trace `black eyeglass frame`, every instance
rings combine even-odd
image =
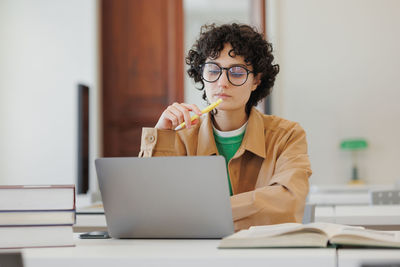
[[[222,67],[217,64],[218,63],[211,62],[207,62],[201,65],[200,64],[201,76],[202,80],[207,81],[205,82],[213,83],[217,81],[218,81],[222,74],[223,70],[226,70],[226,73],[225,71],[228,80],[232,85],[236,86],[240,86],[246,83],[248,79],[249,74],[252,73],[254,74],[254,71],[251,71],[249,70],[245,67],[241,65],[235,65],[228,67]],[[235,84],[231,81],[228,72],[230,71],[228,70],[235,67],[239,67],[243,68],[246,72],[246,78],[243,83],[239,84]],[[220,70],[218,77],[215,80],[211,81],[206,80],[203,75],[205,65],[207,65],[208,64],[216,65]]]

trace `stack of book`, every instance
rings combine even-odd
[[[75,185],[69,185],[28,186],[16,186],[6,185],[0,187],[0,248],[50,247],[57,246],[74,246],[72,225],[75,223]]]

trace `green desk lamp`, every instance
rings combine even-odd
[[[368,146],[367,140],[360,138],[356,139],[347,139],[342,141],[339,147],[343,150],[350,150],[352,155],[352,175],[351,180],[348,184],[363,184],[363,181],[359,178],[358,173],[358,167],[357,152],[360,150],[366,149]]]

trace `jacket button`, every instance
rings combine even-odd
[[[155,138],[154,136],[149,136],[148,139],[149,142],[154,142]]]

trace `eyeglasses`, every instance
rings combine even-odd
[[[249,70],[242,66],[234,66],[227,68],[222,67],[215,63],[210,62],[202,65],[202,79],[206,81],[211,83],[215,82],[219,79],[222,74],[222,70],[226,70],[226,74],[229,81],[232,85],[237,86],[241,86],[247,81],[249,73],[253,73],[255,72]]]

